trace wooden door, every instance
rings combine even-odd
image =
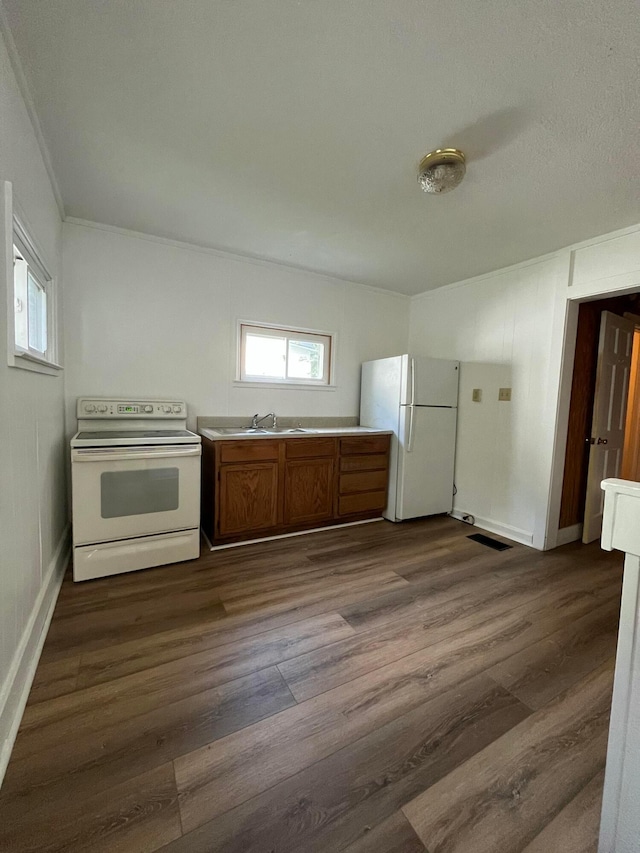
[[[256,463],[252,462],[220,466],[218,510],[218,536],[223,537],[248,532],[263,531],[277,526],[278,488],[278,461]]]
[[[602,479],[619,476],[622,456],[633,340],[635,326],[633,322],[605,310],[602,314],[600,333],[588,473],[584,524],[582,541],[586,543],[593,541],[600,536],[602,527],[603,495],[600,485]]]
[[[630,385],[625,430],[624,445],[620,477],[632,481],[640,481],[640,318],[630,314],[624,314],[627,318],[632,320],[636,325],[634,338],[630,376]]]
[[[312,459],[295,459],[286,461],[284,495],[284,522],[289,525],[304,524],[328,520],[333,517],[334,481],[334,457]]]

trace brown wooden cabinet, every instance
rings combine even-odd
[[[334,500],[333,479],[334,463],[333,459],[320,458],[322,459],[300,459],[286,462],[284,488],[284,525],[297,525],[303,523],[311,526],[333,518],[333,506]]]
[[[323,436],[298,438],[211,441],[203,437],[202,526],[210,540],[216,543],[237,541],[379,516],[386,502],[390,437],[386,435],[342,437]]]
[[[389,435],[373,435],[344,438],[340,440],[340,470],[337,513],[339,517],[364,514],[381,514],[387,502],[388,468],[389,462]]]
[[[332,519],[334,514],[334,463],[336,452],[336,439],[331,437],[288,440],[284,442],[285,470],[283,495],[284,503],[284,524],[288,526],[303,524],[310,527]]]
[[[278,462],[244,463],[222,465],[220,469],[218,503],[219,507],[218,524],[218,532],[221,537],[233,536],[248,531],[259,533],[277,526],[279,467]]]

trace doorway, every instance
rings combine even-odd
[[[579,306],[575,355],[573,370],[559,522],[559,541],[566,542],[581,538],[587,495],[587,480],[592,437],[591,432],[593,419],[600,330],[602,314],[607,311],[622,317],[626,314],[640,315],[640,293],[583,302]],[[638,363],[640,359],[640,334],[635,333],[632,362],[632,378],[630,382],[622,464],[625,474],[636,473],[640,467],[640,371]]]
[[[634,315],[633,319],[636,324],[634,335],[633,350],[629,386],[628,402],[622,463],[620,477],[625,480],[640,481],[640,316]]]

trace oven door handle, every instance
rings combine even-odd
[[[160,446],[143,448],[138,447],[132,448],[76,449],[72,450],[72,462],[104,462],[138,460],[151,460],[169,458],[197,457],[201,455],[201,445],[197,445],[164,447]]]

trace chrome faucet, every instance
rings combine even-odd
[[[259,417],[259,413],[256,413],[252,418],[251,425],[250,429],[256,429],[260,423],[270,416],[273,419],[272,428],[276,430],[277,424],[277,417],[275,413],[272,412],[267,414],[262,417]]]

